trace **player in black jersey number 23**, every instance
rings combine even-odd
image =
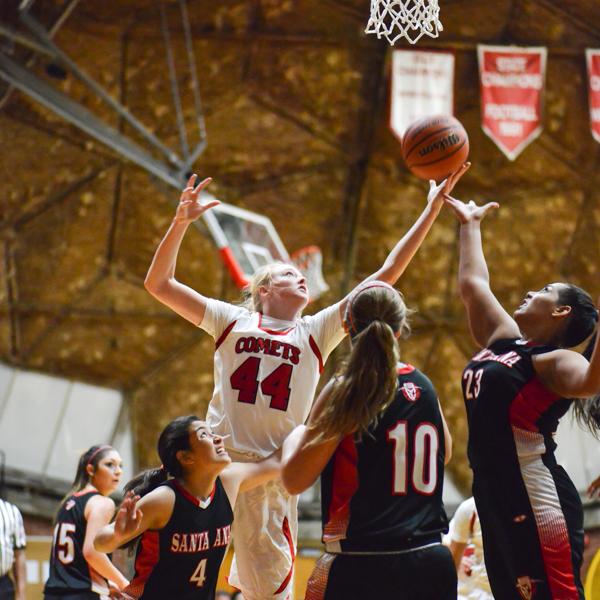
[[[238,493],[262,484],[280,475],[279,451],[258,463],[233,463],[223,445],[223,438],[212,433],[208,425],[194,416],[176,418],[161,433],[158,443],[158,454],[163,463],[161,468],[144,472],[126,485],[127,493],[114,522],[100,531],[95,540],[96,548],[107,553],[138,538],[135,562],[135,576],[123,593],[124,597],[146,600],[213,600],[219,569],[229,542],[235,502]]]
[[[311,485],[321,472],[323,536],[326,552],[319,560],[308,582],[306,600],[364,600],[377,597],[402,598],[413,600],[456,600],[457,577],[451,554],[441,543],[441,532],[447,530],[447,520],[442,501],[444,465],[451,452],[451,441],[434,388],[427,377],[412,366],[400,363],[396,338],[407,330],[407,309],[399,293],[384,282],[372,281],[359,287],[349,300],[345,316],[345,324],[352,338],[352,351],[343,373],[330,381],[317,399],[307,425],[297,427],[288,437],[283,445],[282,480],[290,493],[299,493]]]
[[[473,472],[473,492],[481,524],[486,567],[494,597],[503,600],[579,600],[583,598],[580,571],[583,549],[583,513],[579,494],[563,468],[556,463],[554,435],[559,421],[573,403],[576,413],[594,431],[600,431],[600,413],[597,395],[600,391],[600,353],[597,340],[591,340],[584,355],[567,349],[579,345],[595,331],[599,311],[585,290],[571,284],[556,282],[528,294],[511,317],[502,307],[491,290],[481,240],[480,221],[496,203],[481,206],[447,197],[461,223],[459,281],[460,293],[465,304],[473,337],[482,349],[471,360],[463,374],[463,390],[469,424],[468,456]]]
[[[115,491],[119,484],[122,471],[121,457],[115,449],[108,445],[94,445],[81,455],[72,489],[60,506],[56,519],[50,560],[49,575],[44,591],[44,600],[97,600],[108,597],[109,588],[107,580],[120,589],[125,587],[129,582],[112,563],[106,554],[95,550],[93,544],[96,533],[114,517],[115,503],[107,496]]]

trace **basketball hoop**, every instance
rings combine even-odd
[[[319,247],[313,245],[301,248],[293,253],[290,258],[291,262],[299,269],[306,278],[309,293],[310,297],[310,301],[314,301],[330,288],[324,280],[322,269],[322,253]]]
[[[370,34],[376,34],[379,39],[385,37],[392,46],[399,39],[404,37],[413,45],[424,35],[434,38],[437,38],[443,27],[439,19],[439,11],[438,0],[371,0],[370,18],[365,33]]]

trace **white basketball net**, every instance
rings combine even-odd
[[[398,39],[405,37],[411,44],[415,44],[424,34],[436,39],[443,27],[439,19],[439,11],[438,0],[371,0],[371,7],[370,18],[365,33],[370,34],[376,34],[378,38],[385,37],[392,46]]]

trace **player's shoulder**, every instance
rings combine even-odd
[[[256,312],[241,304],[237,304],[213,298],[206,298],[206,307],[211,313],[216,314],[247,316],[251,316]]]
[[[309,325],[321,322],[330,318],[336,319],[339,318],[341,324],[341,318],[340,307],[341,301],[338,302],[322,308],[312,314],[300,316],[299,322],[305,325]]]
[[[433,388],[433,384],[427,375],[422,371],[413,365],[408,363],[400,362],[397,366],[397,372],[400,383],[402,381],[419,383],[427,387]]]
[[[108,496],[105,496],[99,493],[95,493],[87,499],[87,505],[91,506],[104,507],[110,507],[114,508],[115,504],[114,500]]]

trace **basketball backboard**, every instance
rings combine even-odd
[[[238,287],[243,288],[248,282],[253,274],[260,266],[280,260],[286,262],[290,261],[289,255],[270,219],[265,216],[226,203],[222,203],[204,214],[206,224],[233,279]],[[206,198],[211,199],[207,193]]]
[[[328,289],[321,272],[322,258],[320,250],[315,246],[310,246],[297,251],[290,257],[271,220],[263,215],[225,203],[222,203],[203,214],[204,220],[219,251],[222,259],[237,286],[242,289],[247,285],[255,271],[263,265],[279,261],[295,264],[306,277],[311,300],[315,299]],[[207,193],[205,197],[208,200],[214,199]]]

